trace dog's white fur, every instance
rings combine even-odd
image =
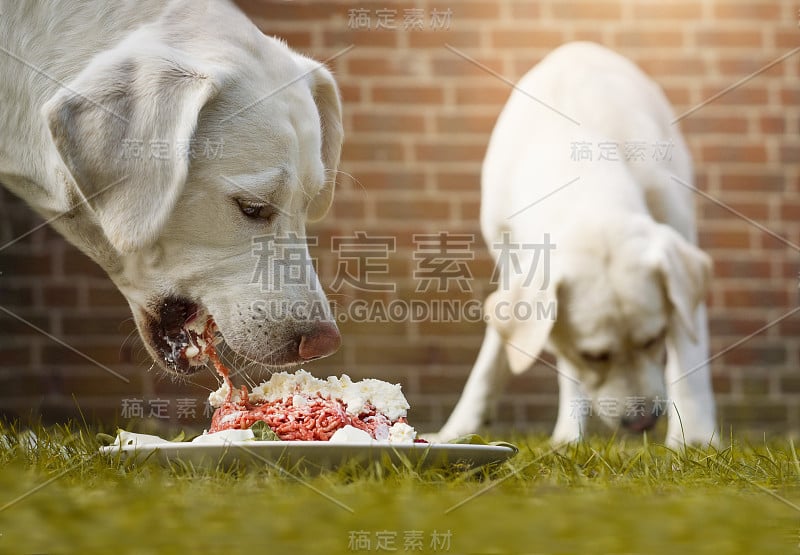
[[[500,251],[493,248],[507,232],[511,245],[543,244],[547,233],[555,247],[550,257],[549,276],[544,276],[543,252],[527,286],[525,273],[534,261],[523,257],[521,273],[503,276],[512,286],[499,288],[485,302],[488,324],[483,345],[460,401],[438,437],[448,438],[474,431],[488,420],[493,401],[510,374],[525,371],[543,349],[556,354],[559,386],[558,419],[551,439],[558,443],[582,438],[586,411],[579,408],[587,396],[606,422],[616,427],[627,410],[644,400],[647,410],[663,402],[668,409],[667,445],[716,442],[715,408],[707,359],[708,343],[705,297],[711,260],[697,248],[692,192],[682,184],[693,183],[692,161],[662,90],[629,61],[597,44],[573,43],[559,47],[522,78],[502,112],[493,132],[483,166],[481,223],[484,239],[497,260]],[[545,307],[538,317],[511,316],[508,308],[519,302],[538,303]],[[647,160],[626,160],[622,149],[635,141],[646,145]],[[618,142],[618,161],[598,160],[599,143]],[[593,152],[592,161],[573,159],[573,146],[585,141]],[[550,301],[557,301],[557,318],[546,318]],[[672,146],[653,146],[671,141]],[[614,406],[618,417],[609,416]]]
[[[283,42],[263,35],[241,11],[226,0],[151,0],[124,2],[51,0],[3,3],[0,35],[0,182],[30,205],[69,240],[105,269],[129,302],[141,334],[155,358],[150,328],[165,298],[189,298],[213,316],[228,344],[238,353],[258,363],[295,363],[298,337],[315,334],[312,322],[297,320],[266,321],[254,326],[253,302],[292,299],[328,306],[321,288],[293,287],[264,291],[260,280],[254,280],[253,236],[292,233],[303,238],[306,222],[322,218],[330,205],[343,136],[339,92],[330,73],[319,64],[290,50]],[[278,215],[268,221],[248,219],[240,210],[240,203],[274,205]],[[185,150],[191,140],[199,150],[210,144],[215,152],[186,157]],[[124,152],[137,142],[144,153]],[[309,264],[310,281],[319,284]],[[164,144],[167,150],[150,154]]]

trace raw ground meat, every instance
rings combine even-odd
[[[266,422],[281,440],[305,440],[328,441],[337,430],[349,425],[367,432],[375,439],[388,439],[389,430],[394,423],[407,423],[403,417],[393,421],[383,414],[377,414],[373,406],[367,405],[367,410],[356,416],[346,414],[346,408],[340,400],[323,398],[319,395],[310,398],[304,396],[305,402],[296,406],[293,398],[283,399],[261,404],[250,403],[246,386],[241,387],[239,401],[232,401],[233,386],[230,379],[230,372],[221,362],[214,346],[213,338],[215,327],[211,319],[206,329],[206,353],[229,388],[226,400],[213,414],[209,433],[230,429],[247,429],[260,420]]]
[[[351,425],[368,433],[375,439],[387,439],[393,422],[384,415],[375,413],[374,409],[355,417],[347,414],[341,401],[318,397],[307,400],[307,404],[295,407],[292,399],[285,399],[263,404],[253,405],[243,399],[239,402],[226,402],[215,411],[209,432],[215,432],[227,429],[249,429],[255,422],[265,421],[281,440],[310,440],[327,441],[339,429],[347,425]],[[400,418],[396,422],[406,423],[405,418]]]

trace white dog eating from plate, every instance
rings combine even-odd
[[[583,436],[588,416],[598,416],[608,425],[638,432],[652,429],[662,412],[668,415],[666,443],[673,447],[717,442],[714,401],[708,363],[708,338],[705,300],[710,274],[711,259],[696,247],[692,162],[670,106],[661,89],[628,60],[601,46],[588,43],[573,43],[557,48],[520,80],[497,121],[483,165],[481,225],[484,238],[497,264],[497,289],[485,302],[487,328],[481,350],[458,404],[437,437],[444,439],[475,431],[488,420],[494,402],[508,376],[527,370],[543,350],[556,355],[559,390],[557,420],[551,439],[557,443],[577,441]]]
[[[200,339],[210,320],[239,359],[276,367],[301,364],[337,350],[341,338],[311,263],[304,236],[306,222],[322,218],[331,204],[343,137],[340,98],[332,75],[322,65],[291,50],[282,41],[266,36],[232,3],[222,0],[195,2],[189,0],[118,2],[64,0],[4,2],[0,30],[0,182],[27,203],[107,272],[129,303],[146,348],[164,369],[183,375],[195,372],[206,362]],[[289,257],[305,275],[285,284],[272,276]]]

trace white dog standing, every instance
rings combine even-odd
[[[494,400],[510,374],[526,371],[543,349],[556,354],[559,389],[558,416],[552,438],[557,443],[581,439],[588,413],[599,415],[607,424],[641,432],[652,428],[661,412],[668,412],[667,445],[716,442],[715,407],[710,378],[705,299],[711,260],[696,247],[691,159],[664,93],[632,63],[598,44],[574,43],[559,47],[522,78],[499,117],[483,165],[481,226],[484,238],[497,262],[499,288],[484,303],[488,322],[484,343],[461,398],[438,437],[447,438],[474,431],[487,421]]]
[[[3,3],[0,36],[0,182],[31,205],[64,236],[103,267],[128,300],[141,335],[150,353],[165,369],[183,374],[195,371],[205,359],[198,345],[206,322],[212,317],[225,341],[241,358],[273,366],[296,364],[330,354],[339,347],[340,337],[309,259],[304,237],[306,222],[322,218],[331,203],[343,136],[339,93],[331,74],[321,65],[290,50],[283,42],[263,35],[239,9],[226,0],[143,0],[135,2],[31,0]],[[298,282],[280,283],[281,262],[291,258],[304,275]],[[257,242],[257,238],[291,238],[296,244]]]

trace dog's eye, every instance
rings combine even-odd
[[[610,362],[611,358],[611,353],[607,351],[600,352],[581,352],[580,354],[582,358],[586,361],[590,363],[599,364],[604,364]]]
[[[278,215],[278,211],[272,204],[265,204],[253,203],[241,200],[237,200],[237,203],[242,214],[250,219],[262,221],[270,222]]]

